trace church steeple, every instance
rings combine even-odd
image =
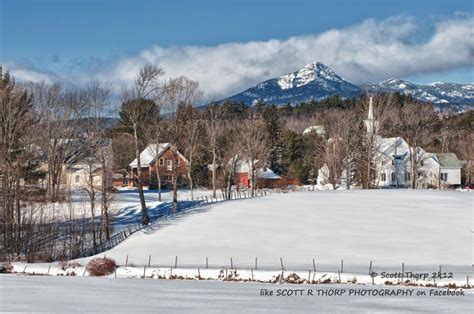
[[[367,131],[367,135],[370,136],[377,133],[378,131],[378,125],[379,125],[378,121],[374,119],[373,110],[373,99],[371,96],[369,99],[369,109],[367,119],[365,120],[364,121]]]

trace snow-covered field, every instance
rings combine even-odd
[[[49,204],[45,207],[44,212],[48,217],[55,218],[62,220],[85,218],[91,217],[90,204],[90,199],[87,193],[81,190],[76,190],[72,192],[70,203],[53,203]],[[118,218],[132,214],[136,215],[134,223],[140,222],[140,206],[138,193],[136,189],[132,188],[121,188],[116,192],[111,194],[109,204],[109,212]],[[162,201],[158,202],[158,194],[156,190],[145,190],[144,193],[147,206],[151,211],[164,203],[171,203],[173,196],[171,190],[162,190]],[[194,198],[210,197],[212,191],[205,189],[194,189]],[[178,190],[178,199],[181,201],[191,199],[191,192],[187,189]],[[100,215],[100,193],[96,194],[97,199],[96,215]]]
[[[240,283],[205,281],[175,281],[65,277],[24,276],[2,275],[0,279],[0,311],[5,312],[17,311],[26,312],[115,312],[126,313],[149,312],[184,313],[228,313],[232,312],[261,313],[313,313],[317,312],[332,313],[348,312],[355,313],[372,313],[376,312],[393,313],[419,312],[436,313],[462,313],[472,310],[473,295],[470,290],[465,290],[465,296],[429,296],[430,289],[407,287],[412,293],[405,296],[349,296],[349,289],[360,290],[375,289],[371,286],[315,285],[310,286],[278,285],[272,286],[256,283]],[[317,296],[317,290],[324,289],[337,290],[346,289],[344,296]],[[303,295],[294,296],[276,296],[278,289],[303,289]],[[260,296],[261,288],[273,291],[274,296]],[[418,291],[425,291],[427,296],[415,296]],[[401,287],[383,287],[391,291]],[[310,288],[313,292],[313,296],[307,296]]]
[[[281,267],[280,256],[286,269],[313,269],[312,258],[320,269],[337,271],[343,258],[346,271],[366,271],[370,260],[375,266],[393,267],[398,270],[402,262],[409,267],[430,267],[436,271],[439,265],[462,267],[470,273],[472,263],[472,209],[473,193],[420,190],[353,190],[348,191],[322,191],[289,193],[254,199],[230,201],[202,207],[155,224],[131,237],[106,253],[120,264],[124,265],[128,254],[128,264],[147,265],[151,254],[152,265],[174,265],[176,256],[180,266],[190,266],[203,267],[207,256],[210,265],[217,267],[229,267],[231,257],[234,267],[253,267],[257,256],[259,268],[276,269]],[[86,259],[79,262],[84,265]]]
[[[384,279],[380,276],[383,271],[390,273],[400,272],[403,262],[405,272],[426,273],[431,275],[442,267],[442,272],[453,272],[453,279],[435,280],[438,287],[455,282],[457,287],[466,285],[468,275],[472,286],[473,193],[419,190],[353,190],[348,191],[319,191],[276,194],[260,198],[230,201],[202,206],[159,221],[136,233],[114,248],[101,254],[114,258],[121,267],[107,278],[81,277],[88,274],[85,267],[90,258],[78,259],[79,264],[63,270],[55,263],[30,264],[14,263],[14,272],[21,273],[49,274],[51,276],[0,276],[0,311],[95,311],[99,308],[105,311],[136,312],[140,311],[195,312],[247,311],[252,312],[368,312],[379,311],[399,313],[404,311],[461,312],[472,308],[474,289],[465,289],[466,296],[453,297],[429,296],[431,288],[383,285],[387,280],[397,285],[401,279]],[[319,297],[260,297],[260,289],[299,289],[315,291],[319,289],[376,289],[426,291],[428,296],[364,297],[347,296]],[[120,191],[119,219],[139,217],[138,198],[135,191]],[[273,286],[262,282],[277,282],[283,265],[285,279],[294,271],[304,283],[299,285],[278,284]],[[152,191],[147,193],[148,204],[152,210],[160,205]],[[370,260],[373,270],[379,274],[374,280],[367,274]],[[416,284],[436,284],[432,279],[410,281]],[[155,280],[159,278],[176,279],[176,275],[189,280]],[[221,282],[231,277],[241,282]],[[342,266],[340,260],[344,260],[344,273],[338,273]],[[329,278],[331,284],[319,285]],[[257,256],[259,270],[254,270]],[[214,280],[195,280],[199,277]],[[433,288],[445,292],[446,288]],[[207,257],[209,269],[205,269]],[[133,279],[144,276],[148,279]],[[310,276],[312,284],[307,283]],[[342,285],[333,282],[347,283]]]

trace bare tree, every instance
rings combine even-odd
[[[240,135],[240,142],[244,160],[248,161],[250,169],[251,187],[251,195],[255,197],[256,183],[259,170],[266,165],[268,158],[270,149],[267,138],[265,123],[259,118],[250,118],[242,122],[242,131]]]
[[[127,177],[127,176],[132,177],[129,173],[129,167],[130,161],[135,158],[134,139],[132,135],[127,133],[119,133],[113,135],[112,142],[113,167],[113,171],[117,172],[122,174],[122,181],[124,185]]]
[[[188,109],[189,118],[185,127],[187,133],[184,139],[183,145],[184,149],[185,156],[188,161],[187,165],[187,174],[191,195],[191,199],[194,200],[194,183],[192,175],[192,172],[195,161],[197,159],[202,155],[202,140],[203,134],[202,121],[200,117],[200,112],[196,109],[188,105],[187,111]]]
[[[216,198],[217,160],[218,154],[218,139],[221,134],[224,130],[225,119],[226,111],[226,107],[220,105],[216,103],[211,103],[204,111],[203,116],[203,120],[207,138],[208,142],[205,147],[212,155],[212,197]]]
[[[159,109],[156,103],[163,93],[163,87],[160,79],[164,72],[161,68],[152,64],[145,64],[139,71],[135,80],[134,85],[130,88],[122,90],[122,123],[126,126],[131,128],[132,134],[134,139],[135,153],[135,157],[137,161],[137,174],[135,175],[139,195],[142,214],[142,223],[145,225],[149,223],[149,218],[144,196],[142,177],[140,151],[140,140],[143,135],[144,124],[149,120],[159,114]]]
[[[80,153],[83,144],[81,140],[81,130],[78,125],[84,116],[84,106],[79,92],[74,90],[64,90],[61,85],[57,84],[49,85],[42,83],[33,86],[34,100],[36,108],[38,112],[39,125],[38,132],[39,138],[37,143],[45,155],[47,160],[48,182],[47,180],[48,195],[52,201],[58,201],[61,186],[64,167]]]
[[[87,84],[84,94],[88,115],[86,122],[86,132],[87,140],[89,145],[91,161],[95,162],[94,168],[99,164],[99,169],[93,169],[95,171],[100,170],[100,174],[101,182],[100,186],[101,198],[101,232],[108,241],[110,237],[109,222],[108,201],[110,197],[110,192],[108,189],[108,183],[110,180],[112,160],[111,145],[110,140],[106,138],[105,129],[103,122],[109,108],[109,100],[112,90],[109,86],[103,84],[99,81],[94,81]],[[89,188],[94,189],[93,184]]]
[[[0,66],[0,197],[1,225],[3,240],[0,250],[0,257],[9,256],[14,253],[19,254],[22,246],[24,231],[24,217],[22,209],[28,193],[24,188],[24,181],[29,182],[30,161],[33,156],[31,152],[34,142],[35,119],[31,96],[17,84],[7,71],[4,75]]]
[[[414,101],[408,101],[399,108],[395,126],[397,129],[401,137],[405,139],[409,147],[409,151],[411,182],[411,188],[417,188],[418,176],[418,171],[422,165],[423,161],[426,157],[420,148],[428,144],[432,139],[432,130],[439,120],[432,106]]]
[[[235,180],[237,166],[241,161],[242,150],[240,144],[240,139],[239,137],[242,131],[238,121],[230,120],[226,120],[226,132],[219,138],[218,163],[221,167],[224,180],[223,191],[224,189],[226,199],[231,199],[232,184]]]
[[[199,102],[202,98],[202,92],[199,88],[198,83],[183,76],[168,80],[165,86],[165,92],[162,99],[163,107],[167,112],[166,127],[166,135],[173,148],[173,153],[174,159],[172,164],[173,182],[173,210],[176,211],[178,199],[177,192],[179,171],[177,162],[179,158],[178,152],[179,148],[184,146],[185,137],[189,131],[185,128],[193,117],[191,108]]]

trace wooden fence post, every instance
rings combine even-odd
[[[175,256],[175,266],[173,267],[177,268],[178,258],[178,256]]]
[[[343,270],[344,265],[343,264],[344,262],[342,258],[341,263],[341,273],[345,272]]]
[[[281,269],[284,270],[284,267],[282,257],[280,257],[280,259]]]
[[[372,261],[370,261],[369,266],[369,275],[373,274],[372,273]]]
[[[151,255],[149,255],[148,266],[149,268],[151,265]]]
[[[316,271],[316,267],[315,260],[313,257],[313,269],[315,273]]]
[[[231,267],[229,268],[234,269],[233,264],[233,260],[231,256],[230,261],[230,265]]]
[[[258,261],[256,256],[255,259],[255,270],[259,269],[258,268],[257,265],[258,267],[257,263]]]
[[[128,265],[128,253],[126,256],[126,260],[125,267],[129,266]]]
[[[208,257],[206,257],[206,269],[208,269]]]

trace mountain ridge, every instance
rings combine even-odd
[[[221,100],[242,102],[250,106],[254,105],[260,100],[277,105],[281,105],[289,103],[294,105],[304,101],[319,100],[338,95],[343,98],[351,98],[367,92],[372,93],[393,93],[410,94],[417,99],[427,102],[431,102],[440,109],[448,108],[458,111],[474,109],[474,84],[465,84],[445,82],[433,82],[425,85],[413,83],[402,79],[390,78],[378,83],[357,85],[346,80],[335,73],[331,68],[320,62],[313,62],[296,71],[264,81],[242,92]]]

